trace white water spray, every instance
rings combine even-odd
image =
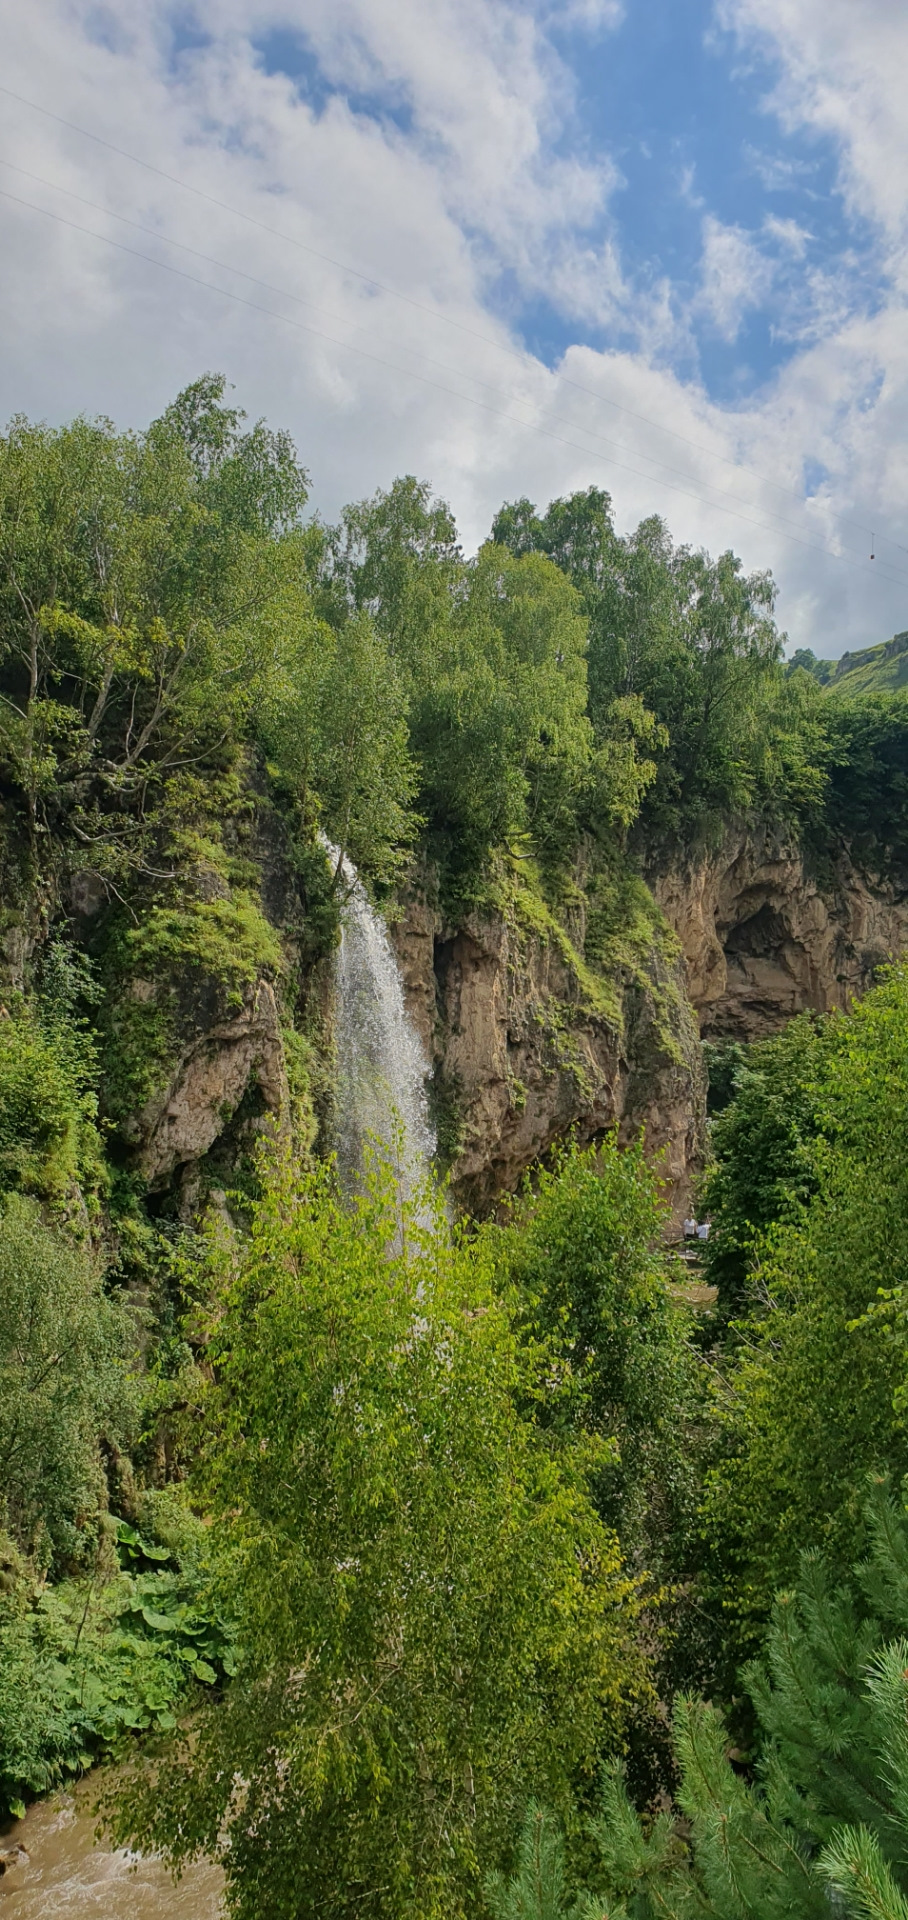
[[[417,1034],[406,1012],[400,974],[383,921],[371,906],[353,865],[344,857],[340,872],[345,887],[341,939],[335,962],[337,1060],[337,1147],[340,1172],[347,1187],[355,1188],[362,1176],[367,1142],[372,1139],[396,1167],[402,1199],[407,1197],[427,1181],[436,1142],[429,1118],[426,1094],[428,1066]],[[336,868],[339,857],[337,849],[326,847]]]

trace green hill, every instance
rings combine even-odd
[[[893,691],[908,684],[908,631],[894,635],[891,640],[866,649],[846,653],[837,661],[817,659],[809,649],[799,649],[789,663],[789,671],[803,667],[832,692],[846,691],[850,695],[869,692]]]

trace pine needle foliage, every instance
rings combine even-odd
[[[489,1877],[486,1884],[486,1895],[493,1920],[589,1920],[604,1909],[591,1895],[568,1899],[565,1842],[559,1824],[548,1809],[534,1802],[528,1809],[518,1848],[516,1874],[508,1881],[501,1873]]]
[[[612,1920],[819,1920],[833,1912],[852,1920],[907,1920],[908,1897],[908,1515],[880,1481],[872,1489],[863,1517],[867,1550],[848,1582],[837,1582],[817,1554],[804,1555],[798,1588],[777,1601],[763,1664],[750,1666],[745,1677],[757,1711],[763,1743],[755,1779],[747,1780],[729,1756],[729,1735],[720,1714],[703,1700],[679,1700],[674,1711],[673,1744],[679,1780],[676,1812],[643,1822],[629,1799],[619,1767],[611,1766],[602,1777],[600,1812],[587,1828],[596,1866],[579,1874],[571,1869],[571,1847],[538,1805],[529,1809],[511,1883],[489,1889],[494,1920],[540,1920],[596,1912]],[[597,1883],[587,1908],[579,1906],[578,1876]]]
[[[822,1854],[819,1864],[820,1871],[844,1901],[847,1911],[858,1920],[908,1920],[908,1903],[895,1884],[891,1872],[882,1857],[876,1839],[865,1829],[845,1828]]]

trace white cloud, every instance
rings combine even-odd
[[[223,368],[249,411],[290,426],[315,479],[315,502],[327,515],[405,470],[425,475],[452,500],[468,545],[482,538],[501,499],[526,492],[538,500],[593,482],[611,487],[622,527],[659,509],[683,540],[739,547],[749,565],[773,565],[782,583],[781,615],[798,639],[830,652],[908,625],[908,584],[893,583],[844,513],[908,543],[898,517],[908,482],[908,335],[898,297],[856,316],[840,272],[815,270],[805,308],[781,315],[799,349],[775,385],[738,409],[718,407],[676,369],[695,366],[689,322],[665,276],[643,295],[633,285],[607,217],[620,176],[606,152],[571,151],[572,83],[548,35],[567,15],[504,0],[307,0],[305,14],[288,0],[200,0],[197,17],[212,38],[172,60],[169,0],[110,0],[104,15],[85,0],[0,1],[5,84],[285,236],[282,240],[4,98],[0,155],[111,210],[101,215],[0,169],[0,188],[286,317],[272,318],[1,199],[0,410],[63,419],[81,408],[140,425],[204,367]],[[834,34],[830,58],[786,37],[785,16],[820,20],[810,0],[735,0],[735,21],[788,47],[780,111],[839,126],[848,192],[876,202],[877,134],[852,99],[833,105],[851,70]],[[702,301],[719,333],[730,340],[775,271],[762,246],[793,258],[799,227],[756,234],[705,217]],[[554,372],[519,345],[492,307],[489,288],[512,284],[586,325],[609,325],[628,351],[572,347]],[[328,96],[316,110],[284,74],[267,75],[253,42],[303,20]],[[216,270],[116,224],[119,212],[229,265]],[[797,499],[807,458],[822,464],[829,477],[806,509]],[[889,167],[905,189],[904,134],[888,116]],[[873,57],[896,59],[903,42],[902,21],[891,11],[892,35]],[[892,182],[880,213],[899,264]],[[813,549],[852,543],[855,571]],[[591,29],[615,24],[614,8],[582,8]],[[350,89],[388,106],[371,115],[349,104]],[[331,261],[341,262],[408,296],[399,300]],[[286,290],[277,296],[240,277],[241,270]],[[844,0],[824,7],[844,33]],[[888,555],[908,576],[908,556]]]
[[[815,167],[805,160],[798,161],[789,156],[761,151],[748,142],[742,148],[742,157],[767,191],[778,192],[804,190],[806,180],[815,172]]]
[[[562,29],[573,27],[592,35],[614,30],[624,20],[626,9],[623,0],[558,0],[543,17],[549,25]]]
[[[702,209],[706,204],[703,195],[696,190],[696,167],[691,163],[686,163],[680,170],[678,185],[680,194],[683,200],[690,206],[697,209]]]
[[[582,233],[600,217],[619,176],[610,164],[599,159],[553,155],[550,136],[559,132],[571,104],[572,82],[532,12],[507,0],[435,0],[430,10],[419,0],[307,0],[304,37],[328,83],[337,88],[406,104],[412,116],[413,135],[405,141],[387,125],[383,135],[430,171],[448,214],[485,243],[493,265],[504,256],[529,287],[544,279],[546,250],[554,237]],[[255,141],[268,145],[272,131],[261,124],[263,110],[270,115],[270,92],[255,84],[244,57],[250,39],[285,23],[273,0],[198,0],[198,17],[221,42],[229,21],[236,60],[228,93],[211,104],[225,126],[235,120]],[[277,79],[269,91],[293,99],[293,86]],[[198,62],[199,73],[212,70],[213,62]]]
[[[908,62],[908,8],[899,0],[733,0],[717,0],[721,22],[762,45],[779,63],[779,80],[770,100],[774,109],[789,125],[810,127],[815,133],[831,136],[841,151],[841,182],[852,210],[883,226],[891,238],[903,240],[908,229],[908,127],[904,107],[904,85]]]
[[[773,262],[763,253],[754,238],[738,226],[725,225],[712,215],[704,217],[701,283],[697,304],[709,317],[720,336],[730,343],[736,339],[746,311],[763,305],[771,287],[775,271]]]
[[[809,243],[813,237],[809,231],[793,219],[770,215],[765,217],[762,226],[763,233],[771,239],[776,241],[799,260],[804,258]]]

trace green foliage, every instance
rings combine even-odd
[[[493,539],[519,554],[544,551],[576,585],[589,620],[589,709],[598,738],[608,742],[614,725],[617,703],[635,696],[661,730],[651,738],[657,751],[641,817],[648,834],[698,844],[715,837],[729,815],[769,799],[777,806],[814,804],[821,798],[820,727],[811,718],[805,693],[785,683],[780,667],[781,644],[772,619],[774,588],[769,575],[744,575],[739,561],[729,552],[712,561],[706,554],[674,547],[662,521],[651,517],[625,540],[614,534],[609,495],[595,488],[552,503],[542,517],[526,499],[501,510],[493,525]]]
[[[643,1681],[632,1635],[637,1603],[612,1537],[596,1518],[583,1486],[591,1448],[552,1450],[515,1403],[546,1393],[546,1353],[520,1342],[490,1284],[485,1246],[421,1232],[383,1173],[352,1212],[336,1197],[330,1170],[315,1170],[298,1189],[281,1176],[260,1206],[212,1334],[206,1487],[239,1615],[240,1667],[224,1704],[151,1773],[134,1775],[125,1790],[116,1830],[183,1862],[201,1848],[223,1854],[235,1914],[348,1914],[367,1903],[376,1914],[452,1917],[476,1911],[482,1872],[496,1864],[518,1803],[533,1790],[565,1805],[571,1778],[592,1766],[602,1743],[618,1739],[625,1705]]]
[[[763,1661],[745,1675],[757,1709],[764,1744],[756,1782],[746,1782],[728,1758],[728,1735],[719,1715],[703,1701],[679,1701],[674,1716],[678,1814],[643,1823],[627,1798],[619,1768],[605,1770],[600,1813],[588,1827],[593,1857],[582,1873],[602,1889],[586,1909],[567,1905],[579,1871],[565,1871],[566,1847],[557,1822],[538,1806],[529,1808],[514,1879],[490,1889],[492,1913],[528,1920],[586,1910],[616,1920],[745,1920],[812,1920],[829,1912],[829,1884],[842,1896],[836,1910],[853,1920],[903,1920],[908,1908],[908,1641],[908,1517],[878,1484],[865,1510],[866,1556],[841,1585],[817,1554],[804,1555],[797,1590],[779,1597]],[[534,1857],[547,1864],[547,1873],[531,1873]]]
[[[485,1889],[488,1906],[494,1920],[590,1920],[601,1915],[601,1904],[583,1896],[568,1905],[566,1851],[560,1825],[547,1808],[530,1802],[518,1846],[515,1874],[509,1879],[499,1872],[487,1878]]]
[[[60,1233],[44,1226],[35,1203],[11,1194],[0,1221],[0,1491],[5,1522],[23,1548],[38,1551],[44,1559],[78,1560],[90,1547],[92,1534],[84,1529],[99,1505],[103,1480],[99,1441],[102,1435],[123,1443],[135,1418],[136,1396],[125,1367],[136,1346],[137,1322],[125,1304],[105,1292],[87,1254]]]
[[[577,834],[576,812],[592,776],[592,738],[586,713],[585,629],[576,595],[558,572],[537,555],[517,561],[490,543],[464,573],[462,593],[434,638],[434,658],[426,658],[412,697],[412,733],[421,768],[427,815],[449,862],[476,874],[484,869],[491,851],[530,832],[539,855],[557,862]]]
[[[891,640],[862,650],[846,651],[837,662],[817,662],[828,670],[826,680],[838,701],[840,694],[848,700],[858,695],[890,692],[903,687],[908,676],[908,634],[904,631],[893,636]]]
[[[105,1113],[112,1121],[131,1123],[152,1096],[165,1089],[181,1044],[198,1031],[199,1008],[208,1008],[208,1019],[232,1016],[243,1006],[245,996],[263,974],[280,980],[286,967],[279,934],[264,915],[255,893],[237,886],[227,897],[197,898],[184,888],[166,904],[149,904],[141,920],[131,925],[122,914],[109,922],[102,966],[106,992],[101,1019],[103,1035],[101,1089]]]
[[[741,1313],[748,1304],[748,1282],[761,1237],[773,1223],[789,1216],[817,1189],[816,1144],[819,1129],[816,1082],[831,1030],[808,1013],[791,1021],[779,1037],[752,1046],[744,1058],[742,1048],[725,1057],[733,1069],[732,1096],[713,1117],[710,1139],[714,1160],[701,1189],[702,1207],[712,1221],[710,1238],[703,1250],[706,1279],[719,1289],[720,1303],[725,1314]],[[710,1087],[714,1080],[710,1055]]]
[[[747,1061],[747,1049],[744,1044],[734,1041],[706,1041],[702,1044],[708,1084],[708,1111],[710,1118],[725,1110],[736,1096]]]
[[[843,836],[857,855],[874,863],[893,859],[902,866],[908,859],[908,690],[850,695],[846,679],[842,691],[824,703],[824,725],[829,739],[829,791],[825,814],[832,831]]]
[[[181,1713],[234,1669],[232,1629],[206,1608],[198,1574],[174,1564],[171,1551],[153,1545],[123,1523],[100,1536],[94,1573],[47,1588],[35,1583],[21,1562],[0,1597],[0,1813],[27,1794],[43,1792],[91,1764],[100,1755],[121,1754],[128,1735],[171,1731]],[[152,1562],[151,1569],[118,1571],[110,1546],[114,1537],[124,1560]]]
[[[278,686],[261,727],[276,773],[293,795],[304,822],[319,821],[338,850],[349,855],[365,877],[387,884],[397,877],[418,823],[410,805],[416,786],[416,774],[409,748],[403,689],[398,669],[381,634],[364,612],[345,621],[336,632],[324,626],[308,632],[287,662],[286,677]]]
[[[227,383],[222,375],[206,374],[186,388],[165,412],[154,431],[159,439],[175,437],[187,454],[196,477],[199,494],[207,509],[217,515],[221,523],[250,535],[275,538],[297,529],[308,494],[308,476],[300,465],[290,436],[283,430],[275,432],[260,421],[246,433],[239,429],[245,416],[240,409],[222,405]]]
[[[829,660],[817,658],[811,648],[797,648],[788,659],[786,665],[786,674],[791,676],[799,671],[806,671],[822,685],[827,684],[835,672],[835,663]]]
[[[804,1542],[823,1544],[839,1565],[847,1567],[862,1475],[881,1462],[902,1473],[908,1465],[901,1408],[904,1373],[901,1308],[908,1272],[908,1213],[903,1145],[908,1117],[908,978],[899,970],[847,1015],[831,1015],[815,1032],[808,1022],[789,1030],[770,1058],[769,1085],[755,1086],[752,1115],[739,1140],[740,1160],[729,1163],[733,1195],[746,1189],[743,1162],[755,1159],[761,1139],[777,1145],[782,1213],[753,1251],[752,1311],[717,1389],[718,1455],[707,1479],[704,1522],[710,1545],[713,1588],[728,1624],[738,1621],[745,1639],[758,1631],[777,1586],[792,1577]],[[797,1132],[798,1101],[816,1129],[812,1147]],[[808,1171],[797,1197],[791,1161]],[[786,1107],[795,1108],[796,1138],[787,1127]],[[733,1131],[736,1102],[720,1119]]]
[[[371,613],[407,677],[419,680],[425,671],[425,653],[435,631],[449,620],[451,591],[463,578],[463,560],[450,510],[442,500],[432,498],[429,485],[403,475],[386,491],[379,490],[372,499],[345,508],[340,525],[326,531],[316,564],[319,608],[332,625],[340,625],[354,611]]]
[[[534,551],[509,553],[501,542],[488,543],[471,563],[463,560],[448,509],[411,478],[347,511],[340,527],[327,533],[318,563],[317,605],[338,630],[369,613],[395,660],[407,704],[410,741],[419,766],[419,804],[428,821],[432,851],[441,864],[443,884],[452,898],[471,895],[487,872],[492,851],[531,840],[534,855],[549,869],[562,870],[585,830],[612,837],[630,824],[657,769],[647,753],[662,741],[656,723],[635,698],[613,700],[609,725],[597,743],[587,717],[586,628],[581,601],[560,572]]]
[[[824,1852],[819,1866],[830,1886],[843,1898],[846,1910],[858,1920],[908,1920],[908,1902],[900,1892],[872,1834],[864,1830],[844,1829]]]
[[[252,894],[237,890],[230,899],[193,900],[180,907],[152,907],[137,928],[127,930],[125,937],[135,973],[156,981],[164,970],[183,978],[196,972],[213,980],[225,990],[228,1007],[237,1008],[242,1002],[242,993],[264,970],[280,973],[283,959],[280,940]]]
[[[302,570],[296,529],[306,487],[288,441],[260,427],[243,436],[236,411],[221,407],[224,382],[213,377],[191,389],[143,436],[117,435],[110,423],[80,421],[57,431],[15,420],[0,447],[0,669],[3,699],[0,755],[20,819],[37,857],[37,834],[50,828],[82,849],[82,863],[113,879],[154,865],[155,794],[170,766],[216,751],[218,742],[249,724],[273,666],[279,633],[300,606]]]
[[[664,1215],[658,1184],[639,1143],[621,1151],[613,1134],[599,1147],[582,1152],[572,1147],[540,1175],[509,1226],[493,1238],[503,1284],[515,1288],[522,1318],[532,1338],[553,1345],[564,1371],[562,1393],[540,1407],[540,1419],[557,1427],[579,1428],[616,1442],[616,1452],[595,1477],[594,1495],[603,1520],[619,1533],[625,1550],[660,1571],[678,1557],[695,1499],[693,1430],[696,1402],[695,1364],[687,1341],[687,1317],[668,1292],[664,1255],[658,1249]]]
[[[15,1189],[34,1194],[64,1212],[82,1207],[86,1198],[93,1199],[104,1181],[101,1141],[96,1121],[98,1109],[95,1061],[79,1036],[40,1014],[34,1005],[17,996],[0,1019],[0,1192]]]
[[[641,876],[626,861],[592,860],[585,882],[586,910],[584,958],[599,980],[599,991],[616,995],[621,985],[631,982],[658,999],[661,981],[674,969],[679,950],[677,941]]]
[[[105,1181],[101,1132],[97,1124],[98,1059],[95,1036],[81,1009],[98,1001],[100,991],[87,958],[61,940],[51,940],[45,950],[37,993],[27,998],[17,992],[0,1011],[0,1193],[17,1189],[36,1195],[65,1217],[94,1212]]]

